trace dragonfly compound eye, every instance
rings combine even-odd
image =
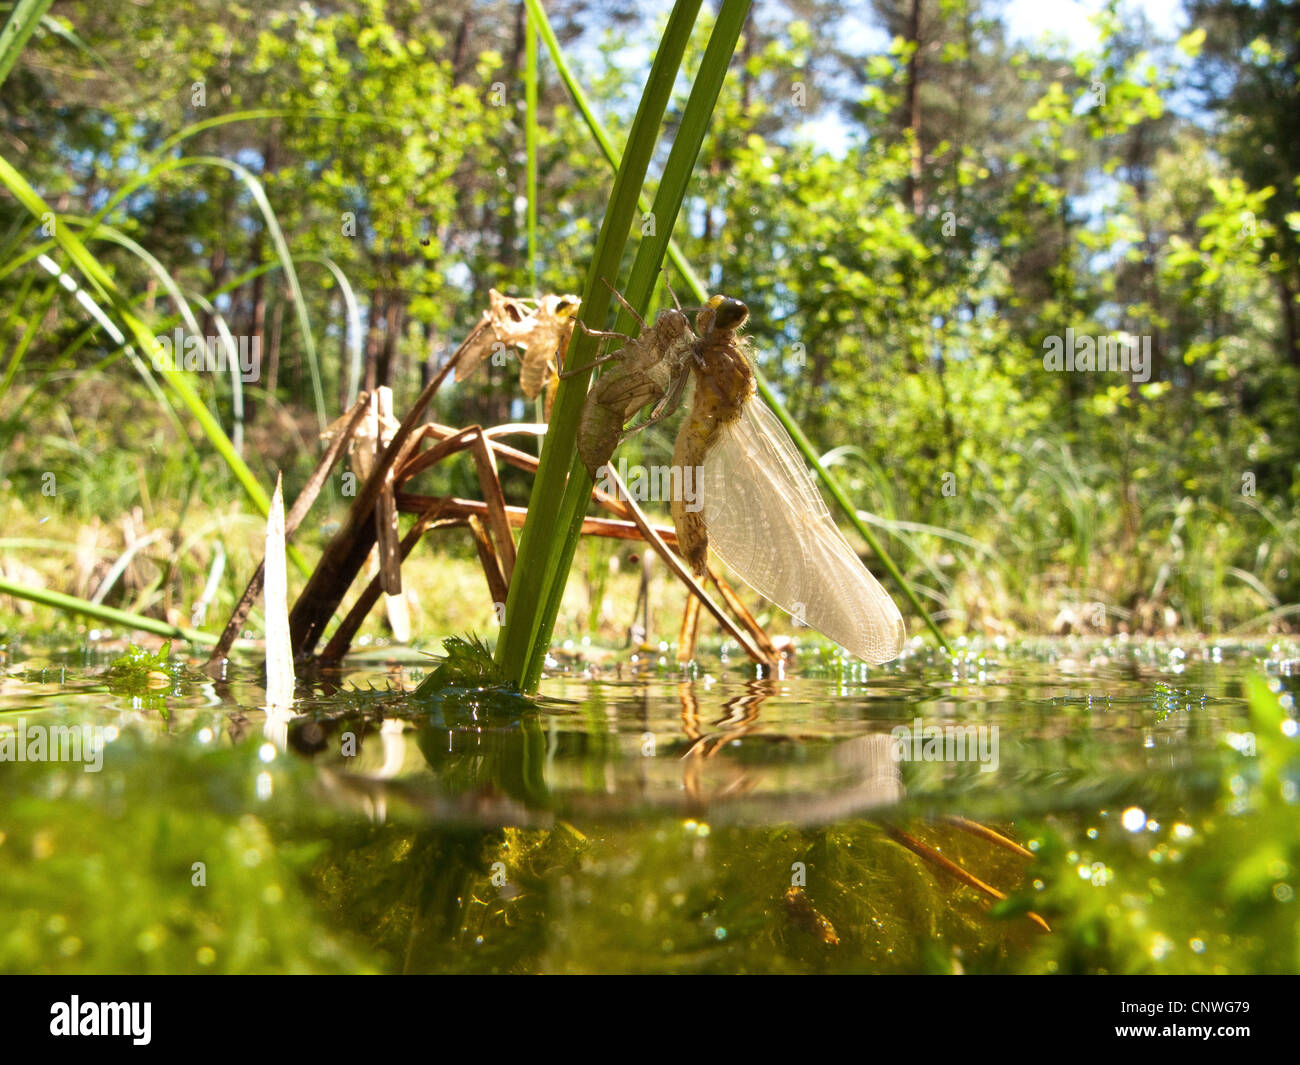
[[[747,318],[749,313],[746,304],[739,300],[724,297],[717,305],[714,315],[714,328],[729,330],[737,328],[743,324]]]

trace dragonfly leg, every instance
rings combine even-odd
[[[610,290],[612,294],[638,323],[644,331],[647,327],[646,322],[636,310],[612,284],[607,279],[602,276],[602,280]]]
[[[674,384],[671,389],[656,405],[648,418],[623,434],[622,441],[674,414],[680,404],[689,375],[682,374]]]
[[[587,326],[585,322],[578,322],[582,329],[590,336],[601,338],[616,338],[621,339],[626,343],[631,343],[633,339],[625,334],[615,331],[594,330]]]
[[[622,354],[622,349],[596,358],[583,367],[561,372],[556,375],[561,379],[567,379],[578,374],[586,372],[595,367],[606,363]],[[630,339],[620,334],[586,330],[596,337],[615,337],[620,338],[630,343]],[[582,328],[587,329],[584,323]]]
[[[664,277],[664,282],[665,286],[668,290],[676,308],[680,313],[682,310],[682,305],[677,296],[668,279],[668,271],[666,265],[662,270]]]

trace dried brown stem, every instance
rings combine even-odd
[[[708,575],[722,597],[724,602],[739,619],[761,649],[775,662],[780,656],[764,629],[757,621],[722,576],[715,565],[710,561]]]
[[[664,537],[649,523],[648,519],[637,503],[632,499],[614,470],[607,467],[607,474],[614,484],[617,495],[645,539],[664,560],[670,569],[702,603],[730,636],[736,640],[752,660],[769,665],[775,664],[775,659],[762,651],[744,630],[737,626],[727,614],[714,603],[677,553],[669,549]]]
[[[1003,892],[979,879],[957,864],[923,842],[895,827],[886,825],[884,830],[896,842],[910,850],[928,863],[940,869],[967,886],[997,901],[1004,901],[1007,896]],[[1045,931],[1050,932],[1051,928],[1041,916],[1031,911],[1027,911],[1025,916]]]
[[[678,662],[684,664],[694,660],[698,633],[701,603],[699,599],[692,594],[688,596],[683,615],[682,625],[679,635],[677,658]]]
[[[296,658],[311,656],[326,626],[363,564],[375,539],[375,524],[372,516],[381,492],[388,483],[391,470],[400,466],[408,451],[408,444],[427,406],[455,364],[454,359],[448,361],[426,387],[406,415],[393,439],[375,465],[350,511],[346,524],[327,546],[313,573],[294,605],[290,618],[292,646]]]
[[[297,497],[285,519],[286,540],[291,538],[319,494],[331,470],[360,425],[368,406],[369,397],[364,391],[344,418],[343,423]],[[254,603],[261,591],[265,570],[264,558],[250,579],[207,663],[211,667],[226,658]]]
[[[476,515],[470,517],[467,523],[473,536],[492,599],[494,604],[504,604],[508,597],[508,588],[494,544],[485,527],[482,518]]]
[[[382,592],[382,572],[370,581],[341,623],[320,655],[321,661],[336,662],[346,654],[357,632]],[[404,561],[419,540],[434,523],[443,516],[436,503],[423,512],[401,542],[399,548],[399,562]]]
[[[1035,856],[1024,847],[993,829],[963,817],[955,815],[946,815],[943,820],[964,831],[993,843],[1022,857],[1031,859]]]

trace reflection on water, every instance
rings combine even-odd
[[[0,759],[6,731],[59,724],[103,726],[110,737],[99,773],[65,762],[0,760],[0,907],[17,918],[0,940],[0,966],[9,971],[423,971],[1227,971],[1295,968],[1297,837],[1293,646],[1226,648],[1055,643],[945,660],[918,654],[878,671],[757,679],[745,670],[703,670],[688,679],[663,671],[617,681],[569,674],[548,679],[540,703],[487,692],[449,692],[424,701],[409,696],[424,668],[355,669],[302,685],[295,716],[265,714],[257,671],[236,666],[216,681],[190,667],[137,685],[109,677],[106,656],[10,650],[0,684]],[[1273,725],[1251,713],[1243,685],[1255,673],[1272,679]]]

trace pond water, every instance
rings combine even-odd
[[[489,692],[451,690],[428,700],[410,695],[430,662],[351,661],[342,671],[299,677],[298,716],[267,716],[258,666],[234,663],[216,680],[181,652],[153,665],[111,668],[123,646],[102,640],[70,651],[10,640],[0,662],[0,969],[10,972],[833,972],[1293,972],[1300,969],[1300,762],[1295,707],[1300,651],[1294,643],[1039,642],[964,646],[955,660],[917,646],[886,667],[846,669],[815,657],[787,676],[759,677],[744,660],[714,658],[684,674],[670,667],[668,652],[596,671],[553,662],[538,702]]]

